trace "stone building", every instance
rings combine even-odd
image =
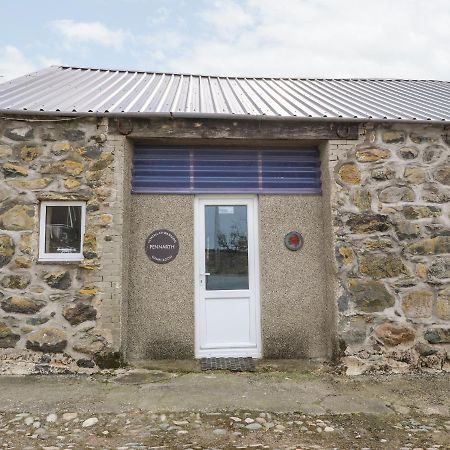
[[[182,359],[215,356],[249,356],[259,358],[303,358],[338,362],[350,373],[378,370],[405,371],[419,369],[450,371],[450,82],[431,81],[338,79],[252,79],[52,67],[0,85],[0,355],[3,371],[82,370],[150,359]]]

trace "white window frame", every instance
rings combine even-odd
[[[80,201],[41,201],[40,206],[39,242],[39,261],[79,261],[84,259],[83,252],[84,235],[85,231],[86,209],[86,202]],[[46,222],[47,206],[81,206],[81,231],[80,253],[49,253],[45,252]]]

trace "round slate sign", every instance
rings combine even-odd
[[[151,233],[146,240],[145,245],[145,250],[148,258],[152,261],[158,264],[165,264],[174,260],[179,252],[179,242],[175,234],[168,230],[164,229],[156,230]]]
[[[295,231],[290,231],[292,232],[287,233],[284,239],[285,246],[291,251],[295,251],[299,250],[303,247],[304,241],[303,237],[299,232]]]

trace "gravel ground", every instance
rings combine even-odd
[[[98,414],[89,416],[71,411],[56,411],[46,415],[23,413],[0,413],[0,440],[2,448],[28,450],[40,449],[47,450],[70,449],[113,449],[117,450],[138,449],[310,449],[450,449],[450,421],[448,417],[438,416],[412,416],[401,414],[378,415],[364,414],[350,414],[313,416],[302,414],[290,414],[248,411],[205,413],[193,412],[156,414],[143,411],[130,411],[118,414]]]

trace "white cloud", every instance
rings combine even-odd
[[[209,9],[204,10],[200,15],[204,20],[210,24],[221,37],[228,39],[233,39],[233,37],[243,29],[251,27],[254,23],[254,17],[239,4],[232,0],[215,0],[212,4]]]
[[[209,74],[265,76],[338,77],[389,77],[450,79],[450,0],[205,0],[201,2],[188,2],[173,0],[151,11],[151,16],[144,19],[144,25],[137,26],[124,14],[122,28],[114,28],[101,21],[64,19],[50,21],[50,28],[58,34],[48,33],[41,38],[20,48],[0,45],[0,74],[10,78],[52,64],[69,63],[97,67],[110,66]],[[130,3],[146,5],[146,0],[125,0]],[[143,6],[138,12],[147,15],[149,10]]]
[[[170,11],[166,8],[164,7],[160,7],[153,12],[149,18],[149,22],[152,26],[160,24],[165,22],[169,19],[170,15]]]
[[[176,71],[247,75],[333,77],[392,77],[449,79],[450,69],[450,9],[448,0],[382,0],[372,1],[350,0],[228,0],[211,2],[201,15],[209,33],[197,37],[184,53],[170,59],[170,69]]]
[[[8,46],[0,47],[0,83],[16,77],[18,77],[36,70],[35,65],[23,55],[23,54],[17,47],[6,45]]]
[[[59,66],[64,64],[62,60],[59,58],[55,58],[44,56],[40,56],[36,59],[38,59],[39,65],[41,67],[46,67],[50,66],[55,65]]]
[[[84,43],[88,44],[92,43],[100,45],[117,49],[121,49],[128,35],[128,33],[122,30],[112,30],[100,22],[77,22],[73,20],[65,19],[51,21],[51,26],[63,36],[67,46],[70,47],[75,43]]]

